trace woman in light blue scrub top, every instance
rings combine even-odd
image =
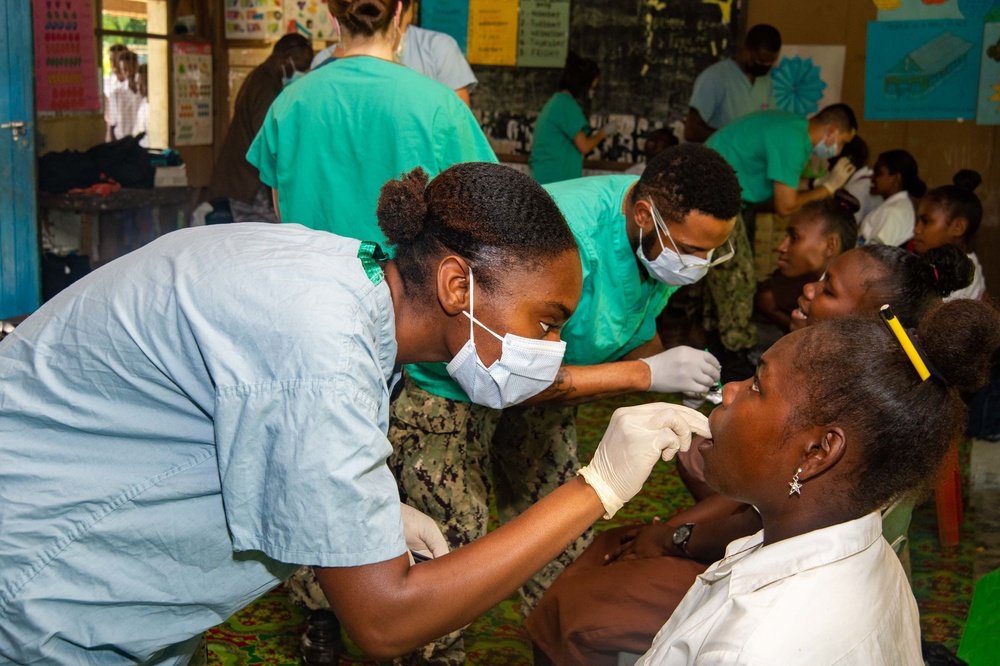
[[[656,444],[647,466],[635,463],[634,443],[603,443],[592,466],[601,480],[575,478],[521,517],[473,545],[411,568],[396,483],[386,464],[389,400],[400,364],[450,360],[471,345],[476,368],[509,366],[508,339],[521,335],[520,352],[558,343],[560,327],[575,309],[581,290],[581,265],[573,236],[554,202],[530,177],[496,164],[476,163],[453,166],[429,183],[422,169],[384,186],[377,215],[397,258],[387,261],[378,245],[292,225],[246,223],[179,230],[95,271],[53,298],[0,343],[0,662],[76,664],[187,664],[201,635],[281,582],[301,565],[313,566],[333,609],[358,644],[376,658],[397,656],[465,624],[501,601],[607,510],[607,487],[625,500],[636,493],[666,444]],[[479,325],[506,335],[503,347],[479,326],[470,341],[472,307]]]

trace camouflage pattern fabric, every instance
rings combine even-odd
[[[753,254],[747,235],[742,213],[737,220],[730,238],[735,252],[733,258],[722,264],[710,268],[706,276],[701,282],[701,289],[691,289],[692,301],[698,303],[695,292],[700,292],[702,325],[707,332],[717,331],[724,347],[732,351],[749,349],[756,344],[757,334],[756,328],[751,321],[757,284],[756,280]]]

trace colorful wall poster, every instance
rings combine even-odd
[[[877,15],[877,21],[901,21],[955,19],[981,20],[996,0],[873,0],[878,10]]]
[[[560,68],[564,66],[568,51],[570,20],[570,0],[521,0],[518,39],[517,65],[527,67],[545,67]]]
[[[225,0],[225,30],[227,39],[256,39],[261,40],[270,39],[281,35],[284,31],[284,0]]]
[[[467,52],[468,61],[472,64],[514,66],[517,61],[517,39],[519,3],[508,0],[469,0],[469,32]]]
[[[70,111],[101,111],[101,98],[98,83],[95,37],[92,0],[33,0],[32,4],[36,93],[36,109],[41,112]]]
[[[213,144],[212,95],[212,53],[210,44],[194,43],[173,43],[174,129],[174,145],[180,146]]]
[[[980,84],[977,105],[977,123],[983,125],[995,125],[1000,124],[1000,22],[993,22],[984,24],[983,48],[980,73]]]
[[[284,0],[284,7],[285,33],[297,32],[312,40],[334,40],[338,38],[334,31],[334,25],[324,0]]]
[[[804,45],[783,45],[779,56],[778,63],[772,70],[771,74],[776,100],[781,109],[801,115],[810,115],[827,106],[841,101],[846,46]]]
[[[422,0],[419,4],[420,18],[420,24],[423,28],[445,33],[453,37],[457,42],[463,53],[467,53],[467,47],[469,27],[469,2],[465,0]]]
[[[938,20],[934,21],[905,21],[869,22],[868,27],[865,84],[865,118],[870,120],[951,119],[970,119],[975,117],[983,34],[982,22],[970,20]]]

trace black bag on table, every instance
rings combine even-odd
[[[156,169],[151,163],[148,151],[138,144],[144,133],[137,136],[128,136],[112,142],[100,144],[89,149],[86,153],[93,161],[99,171],[120,184],[124,188],[153,188]]]

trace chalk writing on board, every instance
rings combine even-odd
[[[570,24],[570,0],[521,0],[518,44],[517,65],[525,67],[562,67],[567,56]]]

